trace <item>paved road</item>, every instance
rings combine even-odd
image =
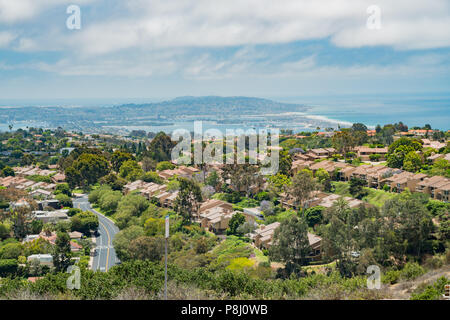
[[[108,271],[112,266],[116,265],[119,261],[112,243],[115,235],[119,232],[118,227],[109,219],[92,208],[88,200],[87,194],[74,200],[74,207],[79,208],[84,211],[90,211],[98,215],[99,221],[99,234],[96,238],[96,253],[93,259],[92,268],[93,270]]]

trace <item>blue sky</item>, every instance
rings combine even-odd
[[[446,0],[395,0],[327,0],[315,1],[293,0],[150,0],[107,1],[103,0],[0,0],[0,100],[16,99],[131,98],[139,99],[148,98],[156,99],[187,95],[239,95],[269,97],[284,97],[339,94],[450,93],[450,2]],[[65,26],[68,15],[65,10],[72,3],[81,8],[81,30],[70,30]],[[380,23],[380,29],[368,28],[367,21],[375,17]],[[375,4],[379,10],[379,16],[367,8]]]

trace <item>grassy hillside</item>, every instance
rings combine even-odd
[[[368,195],[361,200],[368,202],[373,205],[380,207],[388,200],[394,197],[397,194],[393,193],[387,192],[383,190],[379,190],[371,188],[364,188],[368,191]],[[351,197],[349,190],[349,183],[345,182],[331,182],[335,188],[335,193],[343,196],[347,196]]]

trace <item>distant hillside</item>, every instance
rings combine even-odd
[[[197,97],[187,96],[185,97],[179,97],[172,100],[156,103],[142,104],[138,105],[134,104],[123,105],[119,107],[123,110],[139,110],[145,112],[150,110],[158,114],[166,116],[175,115],[210,115],[226,113],[230,115],[237,113],[242,114],[257,114],[287,112],[297,111],[301,112],[307,109],[305,105],[281,103],[266,99],[247,97],[225,97],[213,96]]]
[[[306,107],[302,105],[294,104],[281,103],[265,99],[246,97],[229,97],[207,96],[205,97],[179,97],[172,100],[155,103],[141,104],[128,104],[115,106],[99,107],[33,107],[35,106],[1,108],[2,115],[0,121],[6,123],[17,121],[24,121],[28,120],[54,122],[93,121],[105,121],[112,122],[135,119],[149,119],[161,117],[169,119],[180,116],[205,115],[224,115],[231,116],[236,115],[251,114],[258,115],[266,113],[276,113],[298,111],[305,111]]]

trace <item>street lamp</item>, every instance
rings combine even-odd
[[[167,299],[167,258],[168,245],[169,231],[169,218],[168,214],[165,218],[165,288],[164,297],[166,301]]]

